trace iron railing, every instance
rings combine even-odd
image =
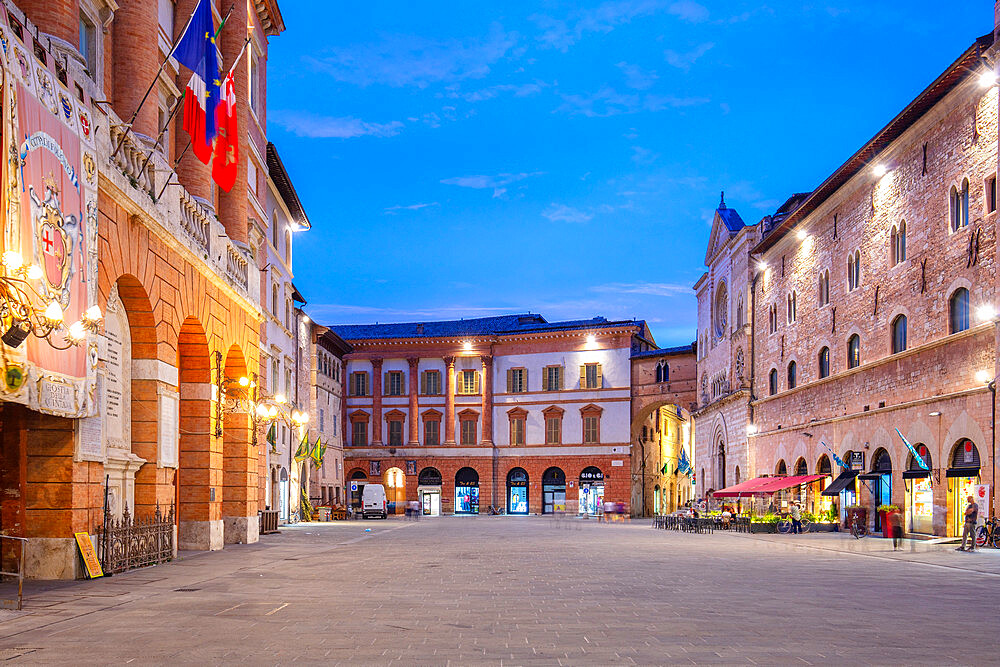
[[[260,519],[259,534],[263,535],[268,534],[278,533],[279,513],[277,510],[259,510]]]
[[[127,505],[120,519],[110,518],[107,525],[107,530],[102,526],[97,529],[101,565],[105,574],[112,574],[171,561],[174,555],[174,509],[172,505],[168,513],[163,514],[157,504],[154,515],[147,517],[131,517]]]

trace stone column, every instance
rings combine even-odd
[[[455,417],[454,413],[455,409],[455,356],[443,357],[446,364],[446,399],[444,419],[445,433],[444,445],[455,445]]]
[[[230,193],[219,189],[217,214],[230,239],[242,243],[248,243],[248,172],[247,161],[251,151],[250,146],[249,75],[248,61],[252,47],[248,45],[244,58],[234,72],[238,134],[240,142],[237,175]],[[246,27],[252,20],[247,3],[236,2],[220,37],[223,62],[219,65],[223,77],[243,48],[248,34]],[[258,153],[262,154],[266,151],[263,145],[257,144]],[[259,60],[262,68],[266,62],[266,55]],[[262,45],[266,49],[266,36]]]
[[[139,111],[132,126],[132,132],[148,137],[151,142],[158,133],[158,103],[155,89],[140,109],[139,104],[147,88],[155,79],[160,63],[157,45],[159,25],[156,2],[133,2],[124,4],[115,14],[112,32],[114,55],[113,76],[114,88],[112,97],[114,110],[126,123],[138,107]],[[79,22],[73,33],[78,35]]]
[[[372,389],[373,395],[372,432],[372,445],[382,445],[382,370],[383,362],[382,358],[372,359],[373,371]]]
[[[409,445],[419,445],[419,435],[418,424],[419,420],[418,407],[419,381],[419,358],[408,358],[409,370],[409,413],[408,417],[409,423]]]
[[[481,444],[486,445],[492,445],[493,441],[492,413],[493,403],[493,383],[492,356],[486,355],[481,355],[483,384],[482,405],[482,427]]]

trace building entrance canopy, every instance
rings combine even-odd
[[[821,494],[825,496],[835,496],[852,484],[859,473],[858,471],[852,471],[848,470],[841,473],[834,482],[829,485]]]
[[[778,477],[759,477],[716,491],[712,495],[717,498],[722,497],[727,498],[771,494],[800,485],[810,483],[828,476],[824,474],[814,474],[810,475],[802,475]]]

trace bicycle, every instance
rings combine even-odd
[[[1000,549],[1000,518],[987,519],[984,525],[978,527],[976,531],[976,547],[980,548],[988,544],[995,548]]]
[[[502,516],[506,514],[506,508],[501,506],[502,507],[496,507],[492,505],[488,505],[488,516]]]
[[[786,516],[783,520],[779,521],[777,525],[777,529],[779,533],[786,534],[792,532],[793,523],[790,516]],[[800,520],[800,532],[805,533],[809,532],[811,527],[811,522],[807,519],[804,518]]]
[[[852,536],[857,539],[867,536],[868,532],[867,526],[861,521],[860,515],[855,515],[850,527]]]

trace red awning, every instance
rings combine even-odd
[[[776,477],[758,477],[712,493],[713,497],[738,497],[770,494],[800,485],[810,483],[829,476],[825,474],[815,474],[811,475]]]

